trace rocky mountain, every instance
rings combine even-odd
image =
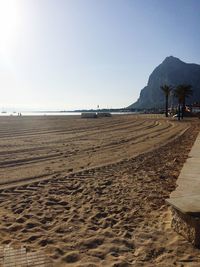
[[[153,71],[149,78],[147,86],[142,89],[140,95],[139,99],[133,104],[128,107],[129,108],[141,109],[156,108],[163,108],[165,104],[165,98],[163,93],[160,88],[160,86],[166,84],[175,87],[180,84],[188,84],[192,85],[193,92],[193,96],[192,96],[186,100],[188,104],[196,102],[200,102],[200,65],[196,64],[185,63],[179,59],[172,56],[169,56],[157,67]],[[176,102],[176,99],[170,99],[170,101]]]

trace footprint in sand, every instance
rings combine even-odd
[[[74,251],[69,253],[68,253],[63,257],[63,261],[67,263],[74,263],[80,260],[80,253],[78,251]]]

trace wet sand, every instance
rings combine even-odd
[[[1,185],[0,198],[0,245],[10,244],[15,247],[22,244],[32,251],[43,250],[52,260],[56,266],[196,266],[200,266],[199,250],[195,249],[186,241],[175,233],[170,227],[170,212],[165,203],[165,199],[175,187],[177,177],[199,130],[198,121],[186,120],[180,123],[175,121],[146,116],[132,116],[128,115],[102,119],[85,119],[66,117],[0,118],[0,181]]]

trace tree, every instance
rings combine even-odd
[[[175,90],[175,95],[178,99],[178,119],[179,121],[181,117],[183,119],[185,111],[186,98],[192,95],[193,91],[192,90],[192,86],[188,84],[181,84],[177,86]],[[182,106],[182,115],[181,112],[181,104]]]
[[[166,85],[163,85],[160,87],[163,92],[165,96],[165,116],[168,117],[168,108],[169,96],[172,90],[172,87],[165,84]]]

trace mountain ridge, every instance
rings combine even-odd
[[[147,85],[141,90],[140,95],[137,101],[129,106],[127,108],[140,109],[159,108],[163,108],[165,103],[165,98],[163,93],[159,87],[165,84],[175,87],[180,84],[191,84],[193,91],[193,96],[187,99],[187,103],[190,104],[194,102],[200,102],[200,65],[193,63],[186,63],[176,57],[172,56],[167,56],[162,62],[162,63],[157,66],[150,75],[148,81]]]

